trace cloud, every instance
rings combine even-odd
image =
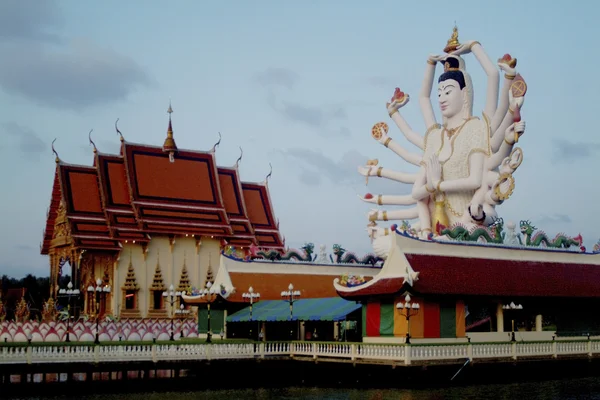
[[[30,245],[16,245],[15,248],[16,250],[25,251],[36,251],[37,249]]]
[[[64,23],[64,19],[55,0],[46,0],[42,1],[32,0],[4,0],[0,2],[0,41],[29,40],[51,42],[56,43],[61,41],[60,36],[55,31],[61,28]]]
[[[67,43],[59,33],[65,21],[56,1],[5,0],[0,2],[0,51],[2,55],[0,66],[0,87],[8,94],[22,96],[38,104],[57,108],[82,109],[125,99],[132,92],[140,87],[149,86],[153,83],[144,70],[131,58],[121,55],[110,49],[105,49],[90,41],[79,39]]]
[[[339,185],[350,186],[358,194],[362,195],[367,192],[379,194],[409,194],[412,188],[411,185],[403,184],[381,178],[371,177],[370,176],[368,186],[365,186],[366,180],[357,170],[358,166],[365,165],[368,158],[356,151],[351,151],[344,153],[339,161],[336,161],[315,150],[302,148],[291,148],[282,151],[284,156],[294,158],[301,162],[300,167],[302,169],[299,179],[302,183],[313,186],[321,184],[324,178],[334,185]]]
[[[294,88],[299,78],[295,72],[282,68],[268,68],[268,69],[255,75],[255,79],[266,89],[267,103],[270,107],[287,120],[305,125],[322,133],[331,134],[339,134],[346,136],[350,133],[346,127],[344,130],[336,129],[330,129],[330,123],[336,120],[346,120],[348,116],[345,108],[341,106],[323,106],[305,105],[301,103],[282,99],[277,93],[277,89],[282,87],[291,90]]]
[[[18,140],[20,151],[24,153],[41,153],[47,149],[47,144],[32,130],[15,122],[7,122],[1,124],[2,129],[6,134],[15,138]]]
[[[560,161],[568,163],[572,163],[576,161],[579,161],[596,156],[600,149],[600,143],[584,142],[573,142],[562,139],[556,139],[554,142],[554,149],[555,157]]]
[[[21,95],[39,104],[57,108],[80,109],[124,99],[138,87],[150,85],[150,79],[138,64],[130,58],[119,54],[109,49],[104,49],[91,42],[80,40],[61,50],[49,50],[40,45],[22,46],[10,46],[4,51],[3,61],[0,65],[0,86],[8,93]]]
[[[299,79],[299,77],[297,73],[291,70],[284,68],[269,68],[264,71],[255,74],[255,78],[258,83],[264,87],[283,87],[289,90],[293,89]]]
[[[572,221],[571,217],[565,214],[554,214],[550,215],[547,215],[543,216],[539,219],[539,223],[542,225],[549,224],[547,225],[554,224],[568,224],[572,223]]]

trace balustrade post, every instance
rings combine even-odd
[[[97,363],[99,362],[100,348],[100,346],[99,345],[95,345],[94,348],[94,362]]]
[[[591,359],[592,355],[592,343],[589,337],[589,334],[588,336],[588,340],[587,345],[588,355]]]
[[[356,360],[357,350],[357,345],[355,344],[351,344],[351,359],[352,361]]]
[[[27,364],[31,364],[32,362],[32,346],[28,346],[26,350],[26,356]]]
[[[467,346],[467,356],[470,361],[474,360],[473,359],[473,346],[470,340]]]
[[[204,345],[206,349],[206,354],[207,360],[211,360],[212,345]]]
[[[515,360],[517,359],[517,346],[516,342],[512,342],[511,345],[511,347],[512,359]]]
[[[289,344],[290,358],[292,358],[294,357],[295,349],[295,343],[291,342]]]
[[[406,345],[405,346],[405,357],[404,361],[405,365],[410,365],[411,363],[411,346],[412,345],[408,344]]]
[[[316,343],[312,343],[311,345],[311,349],[313,354],[313,359],[317,359],[317,345]]]
[[[157,358],[156,345],[154,344],[151,345],[152,353],[151,351],[152,357],[153,364],[157,362]]]
[[[552,356],[553,358],[557,358],[557,342],[556,342],[553,337],[552,348]]]
[[[259,345],[260,358],[263,359],[265,358],[265,345],[267,345],[263,342],[262,341]]]

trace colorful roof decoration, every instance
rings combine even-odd
[[[152,234],[211,236],[239,246],[256,246],[266,249],[282,250],[284,246],[274,214],[267,183],[251,183],[241,182],[238,169],[239,159],[234,167],[217,167],[214,148],[208,152],[179,149],[175,145],[169,108],[169,121],[167,139],[162,147],[126,142],[120,132],[122,145],[119,155],[99,153],[94,145],[93,166],[74,165],[63,162],[56,153],[56,171],[41,253],[47,254],[56,236],[55,226],[61,202],[64,203],[66,215],[75,245],[87,249],[120,250],[122,241],[148,242]]]

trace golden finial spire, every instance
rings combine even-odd
[[[456,50],[460,45],[460,43],[458,39],[458,29],[455,21],[455,26],[454,26],[452,34],[450,38],[447,42],[447,44],[445,48],[444,47],[444,52],[449,53]]]
[[[163,145],[163,152],[169,153],[169,158],[171,162],[174,162],[174,153],[178,150],[175,142],[173,136],[173,131],[172,126],[171,115],[173,111],[170,100],[169,105],[167,112],[169,115],[169,121],[168,125],[167,136]]]

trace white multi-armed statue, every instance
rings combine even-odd
[[[377,165],[377,161],[370,161],[368,165],[359,167],[359,172],[366,177],[381,177],[413,186],[411,195],[365,195],[362,200],[379,206],[396,205],[413,207],[388,211],[375,209],[370,211],[368,229],[376,254],[384,258],[390,249],[389,230],[378,226],[376,221],[419,220],[412,226],[420,238],[440,237],[442,231],[458,224],[469,229],[479,226],[489,226],[497,217],[495,206],[510,197],[514,188],[513,173],[521,163],[523,156],[521,149],[513,147],[526,128],[519,114],[526,91],[525,81],[515,72],[516,60],[507,54],[494,65],[479,42],[469,41],[460,45],[456,26],[445,49],[446,55],[432,55],[428,59],[419,102],[427,131],[422,135],[415,132],[399,112],[409,101],[409,96],[397,88],[387,107],[389,115],[408,141],[421,150],[419,154],[411,153],[388,135],[388,125],[384,122],[377,123],[372,130],[372,136],[407,162],[419,167],[418,173],[397,172]],[[481,118],[473,116],[473,87],[462,56],[472,53],[486,72],[488,81],[485,105]],[[435,71],[438,64],[444,68],[438,79],[437,96],[442,118],[441,124],[436,120],[431,100]],[[504,83],[499,91],[500,70],[504,72]]]

